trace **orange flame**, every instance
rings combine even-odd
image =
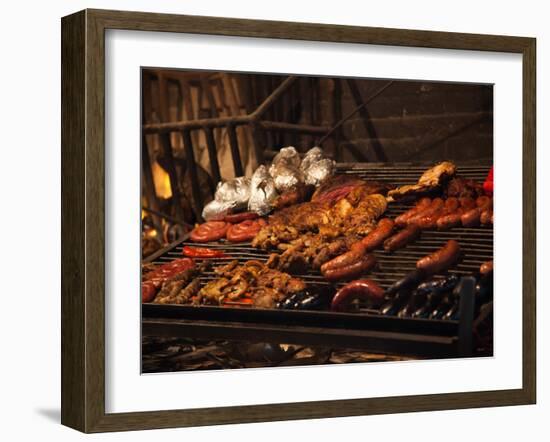
[[[169,199],[172,195],[172,193],[169,174],[157,163],[159,162],[154,162],[152,166],[152,170],[154,182],[155,192],[159,198]]]

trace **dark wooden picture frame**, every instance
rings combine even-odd
[[[536,403],[536,310],[535,303],[536,279],[536,42],[534,38],[298,23],[99,10],[86,10],[62,18],[62,402],[61,419],[63,424],[85,432],[98,432],[330,417],[527,404]],[[105,181],[105,29],[153,31],[301,40],[515,53],[522,54],[523,74],[523,345],[523,388],[505,390],[275,404],[107,414],[105,410]]]

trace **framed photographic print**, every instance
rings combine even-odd
[[[535,40],[531,38],[96,10],[85,10],[62,19],[62,423],[85,432],[113,431],[512,405],[533,404],[536,396],[535,307],[536,254],[535,215]]]

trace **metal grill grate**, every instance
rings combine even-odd
[[[455,239],[460,245],[463,252],[461,262],[448,273],[463,276],[475,274],[483,262],[493,258],[493,231],[492,227],[456,228],[448,231],[424,230],[418,240],[404,248],[392,253],[380,249],[373,252],[379,262],[377,268],[368,274],[368,278],[377,282],[381,287],[385,288],[414,269],[418,259],[438,249],[449,239]],[[338,173],[353,174],[365,179],[401,184],[414,183],[427,167],[404,165],[399,167],[395,165],[368,164],[366,165],[339,165]],[[248,243],[233,244],[225,241],[200,246],[216,249],[221,249],[226,253],[227,257],[210,259],[214,267],[236,259],[241,263],[251,260],[267,261],[270,253],[253,247]],[[181,257],[183,246],[197,244],[184,240],[163,251],[151,261],[159,265]],[[489,166],[464,166],[457,169],[461,176],[479,181],[483,181],[489,170]],[[294,275],[305,280],[308,284],[316,286],[333,285],[324,279],[318,271],[312,270],[307,273]],[[390,203],[385,215],[393,218],[410,208],[408,204]],[[200,276],[201,282],[206,282],[217,277],[211,269]],[[372,313],[377,313],[373,310],[368,311]],[[344,284],[336,284],[337,287]]]

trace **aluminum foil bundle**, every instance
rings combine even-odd
[[[272,162],[272,166],[279,165],[284,165],[289,167],[300,168],[301,160],[299,154],[295,148],[291,146],[281,149],[274,158]]]
[[[295,148],[290,146],[281,149],[279,153],[275,157],[270,167],[269,172],[274,181],[276,190],[281,193],[294,188],[304,181],[304,177],[302,172],[300,169],[301,160],[299,155]]]
[[[222,218],[226,215],[233,212],[247,207],[250,196],[250,179],[245,177],[239,177],[234,179],[218,183],[215,194],[214,200],[205,205],[202,214],[203,218],[208,221]]]
[[[303,174],[305,184],[310,185],[319,186],[324,180],[333,175],[336,163],[332,160],[324,156],[323,150],[319,147],[315,147],[307,151],[302,161],[300,168]]]
[[[301,170],[305,172],[312,164],[325,158],[323,150],[319,147],[313,147],[305,153],[300,166]]]
[[[268,214],[272,209],[272,203],[274,202],[278,195],[275,185],[274,180],[264,165],[260,165],[256,170],[251,178],[250,193],[250,198],[248,202],[248,210],[253,211],[262,216]]]

